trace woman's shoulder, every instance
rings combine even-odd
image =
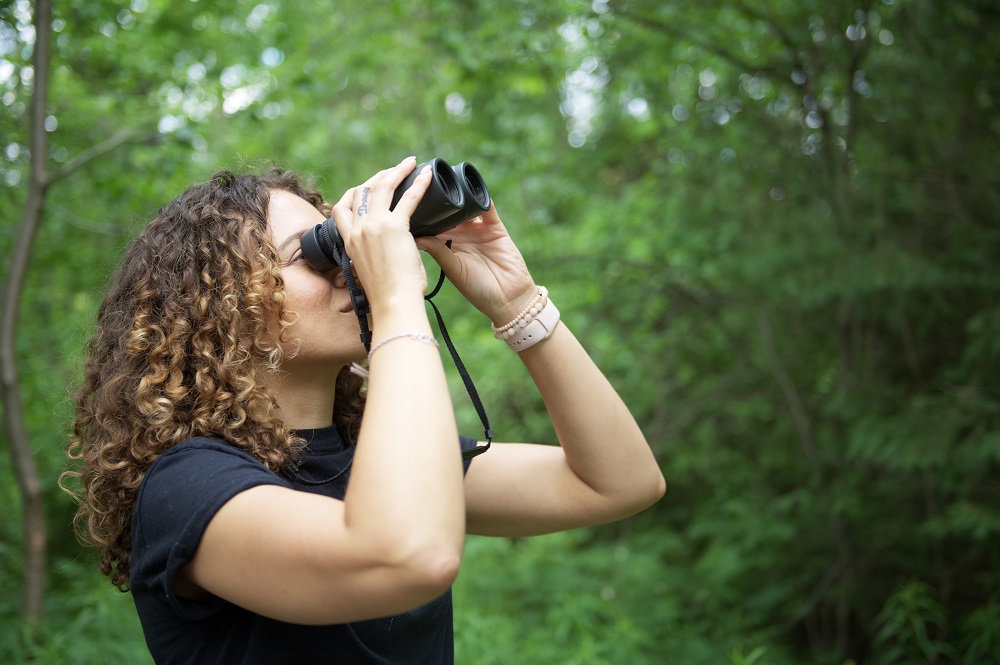
[[[160,455],[147,471],[138,490],[133,515],[133,535],[138,542],[153,540],[160,534],[172,541],[191,526],[198,526],[194,531],[198,537],[212,515],[231,498],[242,491],[261,485],[276,485],[291,487],[288,481],[278,474],[268,469],[261,461],[220,439],[198,437],[172,447]]]
[[[132,516],[131,530],[132,536],[130,584],[136,598],[144,598],[152,593],[161,600],[167,599],[177,610],[182,604],[172,593],[177,571],[191,560],[207,525],[222,506],[239,493],[260,485],[288,485],[287,481],[250,455],[217,438],[199,437],[185,441],[164,451],[148,469],[139,488]]]
[[[173,446],[169,448],[161,454],[160,458],[181,454],[188,454],[194,451],[205,451],[247,457],[254,459],[249,454],[226,441],[220,438],[205,436],[199,436],[188,439],[181,443]]]
[[[161,496],[183,486],[188,493],[210,490],[231,490],[235,487],[248,487],[259,484],[275,484],[288,485],[287,480],[268,468],[259,459],[221,439],[212,437],[195,437],[169,448],[156,459],[146,472],[139,490],[139,498],[149,500],[150,496]]]

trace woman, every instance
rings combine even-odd
[[[209,183],[192,187],[161,211],[130,246],[118,276],[100,309],[80,394],[70,457],[82,461],[78,532],[104,552],[100,568],[121,589],[131,589],[151,652],[158,663],[450,663],[453,659],[450,588],[460,566],[465,533],[523,536],[613,521],[637,512],[663,496],[664,480],[643,436],[624,404],[557,315],[554,305],[535,283],[494,209],[446,234],[453,244],[431,237],[413,240],[407,222],[431,178],[423,172],[391,212],[391,195],[416,164],[411,157],[347,191],[333,208],[289,173],[275,171],[263,177],[218,173]],[[560,445],[497,444],[464,467],[458,450],[476,443],[458,435],[442,364],[422,300],[427,282],[417,248],[429,252],[464,296],[490,319],[524,363],[545,400]],[[316,272],[302,259],[300,236],[328,216],[334,218],[370,302],[373,328],[367,391],[348,367],[366,356],[342,271]],[[516,346],[508,337],[534,308],[547,327],[528,345]]]

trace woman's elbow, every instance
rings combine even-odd
[[[452,586],[460,570],[462,555],[461,549],[457,549],[449,547],[439,547],[437,551],[428,553],[425,560],[417,567],[416,571],[420,580],[435,596],[445,592]]]
[[[405,579],[404,584],[429,600],[437,597],[446,592],[454,582],[459,572],[462,558],[462,547],[441,543],[437,543],[421,547],[409,549],[395,563],[396,569],[401,572]]]
[[[628,516],[636,514],[648,508],[657,502],[666,494],[666,480],[657,466],[651,472],[648,478],[643,482],[637,482],[632,485],[632,491],[624,502],[623,511]]]
[[[654,485],[653,496],[651,503],[654,503],[660,500],[666,493],[667,485],[665,478],[662,472],[657,467],[656,478]]]

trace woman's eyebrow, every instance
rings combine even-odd
[[[277,249],[279,254],[283,254],[287,250],[288,246],[295,242],[300,240],[302,233],[300,232],[296,232],[289,236],[279,245]]]

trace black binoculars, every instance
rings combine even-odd
[[[491,201],[486,185],[479,172],[468,161],[452,167],[443,159],[437,157],[417,165],[395,191],[390,208],[394,209],[404,193],[410,188],[419,173],[426,167],[431,168],[431,181],[425,193],[410,217],[410,232],[416,237],[437,235],[474,218],[490,209]],[[344,245],[334,220],[329,219],[304,233],[301,239],[302,255],[313,270],[326,271],[339,265],[339,257],[344,256]]]

